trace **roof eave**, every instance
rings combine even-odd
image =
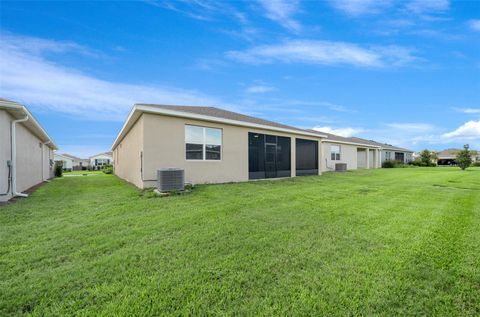
[[[28,120],[23,124],[28,125],[32,124],[32,128],[36,131],[32,131],[35,135],[41,139],[43,143],[50,147],[53,150],[59,150],[53,140],[30,112],[25,106],[16,102],[11,101],[7,100],[0,100],[0,109],[4,109],[8,112],[13,113],[17,112],[21,112],[23,116],[28,116]]]

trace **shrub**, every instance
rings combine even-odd
[[[113,174],[113,166],[111,165],[105,165],[103,168],[103,173],[108,174]]]
[[[387,160],[382,163],[382,168],[395,168],[397,164],[397,162],[393,160]]]
[[[54,168],[54,173],[55,177],[62,177],[63,173],[63,168],[61,164],[56,164]]]
[[[472,163],[472,166],[476,167],[480,167],[480,161],[475,161],[477,162]]]
[[[436,166],[436,163],[432,162],[435,161],[437,157],[436,153],[432,152],[427,149],[424,149],[420,154],[419,158],[417,158],[419,165],[416,166],[422,166],[427,167],[432,166]]]
[[[463,170],[464,170],[469,167],[472,163],[471,153],[469,150],[469,146],[467,143],[465,146],[464,144],[464,149],[457,154],[456,161],[457,165]]]

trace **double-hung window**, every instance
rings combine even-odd
[[[341,149],[339,145],[332,145],[330,149],[331,149],[331,160],[335,160],[337,161],[341,160]]]
[[[189,125],[185,125],[186,160],[221,160],[222,133],[222,129],[204,127]]]
[[[391,160],[391,152],[387,152],[385,153],[386,155],[386,160]]]

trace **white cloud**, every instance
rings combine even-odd
[[[165,86],[158,86],[140,85],[103,80],[71,68],[64,67],[49,60],[45,55],[59,54],[75,54],[79,52],[85,54],[91,54],[89,50],[77,44],[69,42],[62,42],[25,37],[21,37],[9,34],[2,34],[2,45],[0,49],[0,67],[2,71],[0,79],[0,86],[3,97],[25,103],[30,106],[43,110],[49,110],[96,120],[124,120],[127,113],[135,102],[186,104],[202,105],[223,104],[220,100],[194,91]]]
[[[406,131],[409,132],[425,132],[433,130],[434,128],[431,124],[421,123],[388,123],[390,124],[386,124],[386,126],[393,129]]]
[[[331,5],[337,9],[349,15],[354,15],[354,16],[358,15],[375,13],[379,13],[383,9],[391,5],[392,1],[390,0],[385,0],[381,1],[377,0],[330,0]]]
[[[292,15],[296,13],[298,9],[299,4],[297,0],[292,0],[288,1],[282,0],[258,0],[263,7],[266,12],[265,15],[270,19],[278,23],[288,30],[292,31],[297,32],[301,30],[301,24],[297,21],[292,18]]]
[[[406,6],[407,9],[412,12],[418,14],[429,14],[438,12],[442,12],[448,10],[450,5],[450,0],[411,0]]]
[[[276,90],[275,87],[264,85],[255,85],[247,88],[246,91],[248,93],[264,93],[271,92]]]
[[[354,136],[365,131],[364,129],[360,128],[347,127],[343,128],[334,128],[327,126],[322,127],[318,126],[313,128],[313,130],[317,130],[316,131],[329,133],[345,137],[349,137]]]
[[[452,108],[455,110],[459,112],[461,112],[467,114],[480,114],[480,108]]]
[[[476,19],[478,20],[471,20],[469,21],[469,25],[471,29],[476,31],[480,31],[480,19]]]
[[[478,121],[469,121],[462,125],[460,127],[453,131],[446,133],[443,134],[442,137],[447,139],[470,140],[480,140],[480,120]]]
[[[302,40],[288,40],[278,44],[257,46],[245,51],[231,51],[227,52],[227,57],[246,63],[257,64],[271,63],[277,61],[288,63],[299,63],[329,65],[350,65],[368,67],[401,66],[416,59],[412,54],[411,50],[407,48],[395,46],[378,46],[367,48],[350,43],[326,41]]]

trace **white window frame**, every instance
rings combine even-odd
[[[385,154],[385,159],[387,160],[391,160],[391,151],[386,151]]]
[[[341,161],[341,156],[342,158],[341,151],[341,145],[330,145],[330,159],[333,161]],[[338,147],[338,152],[334,151],[336,152],[332,151],[333,146],[334,147]],[[334,158],[332,160],[332,154],[335,154]],[[340,155],[339,156],[338,160],[336,154]]]
[[[184,128],[185,134],[184,143],[185,145],[184,149],[185,160],[190,161],[188,162],[201,161],[218,162],[222,161],[223,157],[223,129],[214,127],[198,126],[200,125],[185,124],[185,130]],[[186,147],[187,143],[186,136],[186,130],[188,126],[202,128],[202,136],[203,140],[202,147],[202,159],[188,159],[186,155],[187,155]],[[209,129],[215,129],[220,131],[220,159],[216,160],[217,159],[207,159],[206,154],[206,130]]]

